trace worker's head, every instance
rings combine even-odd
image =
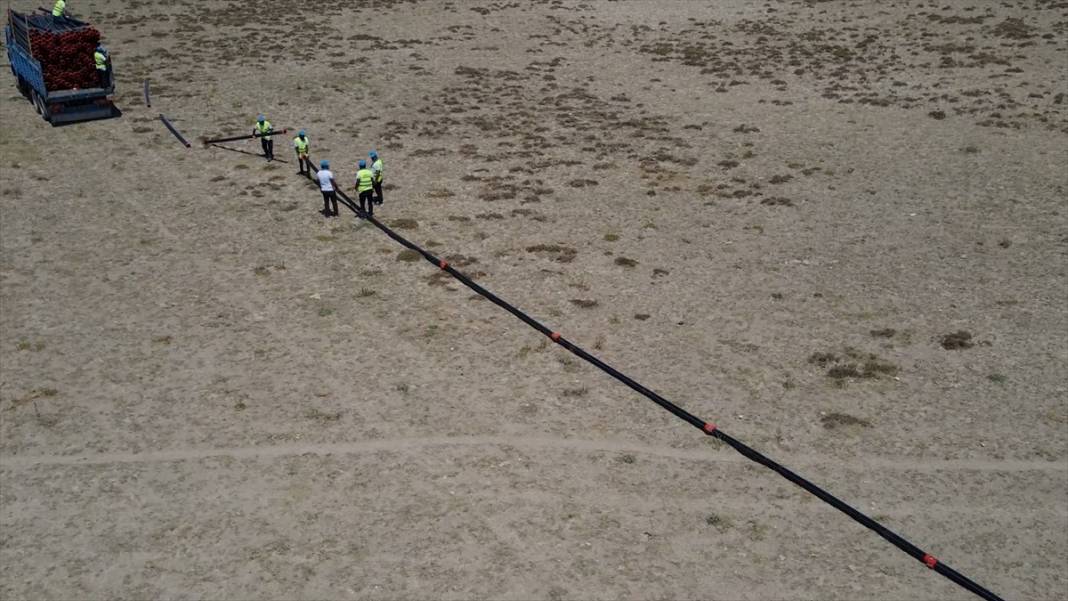
[[[367,163],[366,162],[366,161],[361,159],[358,163],[359,168],[362,169],[366,168]]]
[[[303,138],[307,135],[306,134],[305,130],[300,130],[298,134],[299,137]]]
[[[369,151],[369,155],[372,160],[376,160],[378,157],[378,153],[374,150]]]
[[[263,114],[259,114],[257,118],[257,122],[261,123],[265,122],[265,117]]]
[[[329,161],[327,160],[321,160],[320,164],[320,168],[323,169],[328,169],[329,167]]]

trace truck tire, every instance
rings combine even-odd
[[[34,107],[37,111],[46,121],[50,121],[51,114],[48,106],[36,91],[32,91]]]

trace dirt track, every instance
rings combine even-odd
[[[260,111],[280,127],[307,128],[315,158],[329,158],[350,189],[352,163],[377,147],[388,167],[385,220],[630,375],[804,474],[1009,599],[1053,599],[1068,594],[1068,227],[1064,165],[1068,163],[1068,7],[1062,2],[652,2],[391,2],[349,3],[328,18],[288,2],[262,2],[258,12],[239,2],[81,2],[70,7],[103,30],[120,79],[123,118],[54,129],[35,117],[4,69],[0,120],[0,598],[478,598],[967,599],[968,595],[797,488],[701,436],[448,279],[354,218],[323,220],[319,194],[296,175],[286,135],[276,141],[282,164],[219,148],[183,150],[157,119],[164,111],[189,138],[248,131]],[[153,81],[153,109],[140,101],[143,78]]]

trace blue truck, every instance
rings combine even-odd
[[[42,65],[33,55],[31,43],[31,33],[37,31],[52,33],[61,33],[89,28],[87,23],[68,17],[53,17],[50,13],[24,14],[8,9],[8,23],[3,31],[10,66],[20,92],[28,99],[43,118],[54,125],[116,116],[118,112],[113,103],[114,77],[109,69],[108,86],[78,89],[50,90],[46,88]]]

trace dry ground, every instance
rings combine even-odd
[[[277,141],[286,165],[223,149],[182,149],[156,119],[162,110],[190,137],[248,131],[258,111],[281,127],[308,128],[316,158],[330,158],[348,186],[355,159],[378,147],[389,171],[385,219],[629,374],[810,477],[1009,599],[1055,599],[1068,593],[1068,356],[1066,179],[1068,4],[1056,1],[601,1],[257,3],[113,1],[71,3],[104,31],[119,75],[122,119],[52,129],[34,116],[4,69],[0,107],[0,598],[468,598],[967,599],[968,595],[798,489],[701,436],[437,273],[352,216],[324,221],[317,192],[295,175],[286,135]],[[153,109],[139,100],[144,77],[153,81]]]

